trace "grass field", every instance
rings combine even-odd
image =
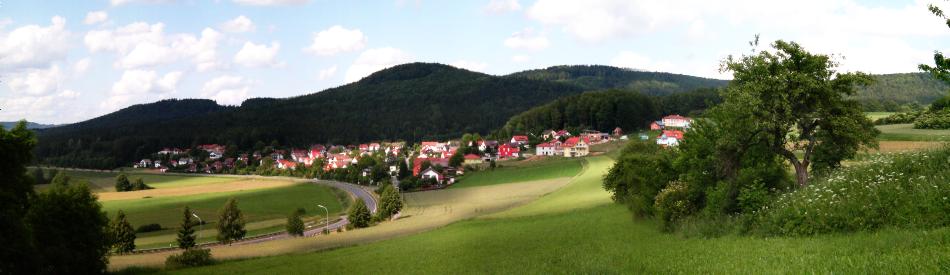
[[[314,273],[337,274],[419,273],[426,274],[461,274],[480,273],[503,274],[598,273],[635,273],[658,274],[678,273],[729,274],[834,273],[857,274],[876,273],[950,273],[950,229],[944,228],[930,231],[900,230],[884,230],[878,232],[798,238],[765,238],[734,236],[706,239],[659,233],[654,222],[633,219],[625,207],[611,203],[606,193],[597,194],[603,167],[610,165],[606,159],[592,159],[584,174],[574,179],[568,186],[524,206],[486,218],[466,220],[433,231],[371,244],[305,254],[296,254],[227,262],[213,266],[175,271],[184,274],[220,274],[224,273],[279,274]],[[573,197],[584,198],[585,203],[574,202]]]
[[[209,184],[222,183],[239,180],[241,178],[231,177],[197,176],[168,175],[149,173],[126,173],[131,182],[138,178],[142,178],[146,184],[156,189],[205,185]],[[110,192],[115,191],[115,178],[119,173],[105,172],[82,171],[64,170],[72,180],[86,181],[94,192]],[[38,186],[41,189],[46,187]]]
[[[865,112],[865,115],[872,121],[895,114],[897,113],[895,112]]]
[[[458,183],[451,186],[450,188],[460,188],[490,185],[505,183],[511,183],[533,181],[575,176],[580,172],[581,168],[580,160],[576,158],[549,157],[541,160],[510,162],[504,162],[502,167],[491,170],[487,170],[470,172],[460,179]]]
[[[881,132],[878,140],[893,141],[950,141],[950,130],[914,129],[912,124],[894,124],[890,125],[882,125],[876,126]]]
[[[344,207],[340,200],[340,194],[332,188],[316,184],[303,183],[295,185],[265,189],[210,193],[194,195],[106,201],[102,202],[104,210],[112,217],[118,209],[124,211],[133,227],[153,223],[159,223],[165,230],[140,235],[137,244],[143,247],[163,246],[174,241],[175,230],[182,218],[182,208],[187,205],[208,223],[203,227],[213,229],[216,224],[218,211],[230,197],[236,198],[247,222],[252,223],[269,221],[270,223],[258,224],[248,229],[259,229],[263,230],[279,228],[282,222],[291,211],[298,208],[305,208],[309,216],[325,216],[324,210],[317,207],[317,203],[325,205],[333,215],[342,214]],[[208,231],[204,236],[210,240],[214,235],[214,231]],[[273,224],[276,219],[280,224]]]

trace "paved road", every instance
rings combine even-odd
[[[348,193],[354,197],[363,200],[372,213],[375,214],[377,210],[377,200],[370,191],[361,186],[349,183],[313,179],[312,182],[319,184],[341,189]],[[346,216],[341,216],[338,220],[332,223],[327,226],[323,224],[315,225],[304,232],[304,236],[313,236],[318,235],[325,230],[332,231],[343,228],[349,223]],[[285,232],[277,232],[275,233],[262,235],[232,243],[231,245],[241,245],[257,243],[281,239],[290,238],[291,236]],[[179,249],[175,247],[173,248],[163,248],[136,250],[134,254],[149,253],[153,253]],[[202,247],[210,247],[224,245],[219,243],[206,243],[198,246]]]

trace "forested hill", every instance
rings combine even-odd
[[[239,107],[223,107],[207,100],[168,100],[130,107],[111,114],[80,123],[40,131],[40,143],[35,152],[40,161],[54,165],[105,168],[124,165],[167,146],[188,147],[202,143],[218,143],[250,148],[259,140],[269,144],[274,140],[283,145],[306,146],[313,143],[348,143],[398,139],[417,141],[426,138],[453,138],[464,132],[487,132],[500,128],[513,115],[558,98],[581,93],[583,88],[570,84],[520,78],[498,77],[437,64],[412,63],[393,67],[373,74],[357,82],[316,93],[286,99],[249,99]]]
[[[871,111],[899,111],[903,105],[914,103],[921,105],[926,105],[941,97],[946,96],[950,88],[947,84],[935,79],[927,73],[902,73],[900,74],[894,74],[874,75],[875,83],[867,87],[860,88],[855,98],[862,102],[866,110]]]
[[[42,124],[41,124],[33,122],[27,122],[26,125],[27,129],[42,129],[46,128],[55,127],[58,125]],[[17,121],[7,121],[5,122],[0,122],[0,127],[2,127],[7,130],[11,129],[16,126],[19,122]]]
[[[639,71],[602,65],[566,65],[520,72],[509,75],[508,77],[521,77],[532,79],[574,84],[582,87],[586,90],[597,90],[618,89],[633,90],[649,95],[664,95],[679,92],[691,91],[702,88],[727,86],[728,81],[724,80],[712,79],[671,73]]]

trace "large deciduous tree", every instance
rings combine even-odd
[[[131,191],[132,189],[132,185],[129,180],[126,174],[118,174],[120,175],[116,176],[115,183],[115,190],[118,192],[122,192]]]
[[[218,225],[218,234],[217,239],[222,242],[228,244],[234,241],[242,239],[246,235],[245,224],[243,214],[238,207],[236,199],[230,198],[220,212]]]
[[[33,186],[26,175],[25,165],[32,161],[33,156],[32,151],[36,143],[35,134],[26,128],[25,122],[21,121],[14,127],[8,131],[0,127],[0,157],[0,180],[0,226],[0,269],[0,273],[23,274],[36,273],[35,264],[30,256],[34,254],[31,244],[29,231],[23,222],[23,218],[29,209],[29,200],[34,194]]]
[[[38,194],[32,202],[25,220],[34,235],[33,242],[41,262],[40,267],[40,274],[96,274],[105,272],[108,260],[105,256],[110,246],[110,236],[107,228],[109,221],[96,197],[85,184],[55,184],[49,189]]]
[[[369,210],[363,201],[358,199],[349,211],[348,216],[348,220],[353,227],[357,228],[361,228],[368,227],[371,221],[371,214]]]
[[[877,147],[875,137],[879,133],[861,111],[859,103],[847,97],[856,93],[856,85],[868,85],[872,80],[870,76],[861,72],[841,73],[836,71],[838,63],[827,55],[809,53],[797,43],[778,40],[772,44],[773,51],[766,50],[736,58],[731,56],[723,61],[722,71],[733,73],[733,80],[724,93],[725,102],[740,101],[755,107],[741,111],[748,112],[746,117],[751,120],[752,129],[758,142],[764,143],[771,151],[781,156],[794,166],[798,184],[804,186],[808,184],[809,170],[813,165],[817,168],[830,168],[838,166],[843,159],[852,157],[861,146]]]

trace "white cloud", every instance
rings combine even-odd
[[[17,94],[29,96],[45,96],[57,92],[65,77],[57,65],[54,65],[47,69],[28,69],[23,72],[15,73],[8,78],[7,84],[11,91]]]
[[[486,63],[482,62],[473,61],[465,60],[459,60],[452,63],[450,65],[459,68],[467,69],[467,70],[479,72],[483,72],[488,66]]]
[[[90,66],[91,60],[90,58],[84,58],[75,62],[73,66],[74,72],[77,74],[81,74],[86,72]]]
[[[339,53],[357,51],[364,48],[368,39],[359,29],[347,29],[339,25],[335,25],[327,29],[314,34],[312,42],[310,46],[304,49],[304,51],[310,53],[321,56],[331,56]]]
[[[85,45],[92,52],[110,51],[116,53],[118,56],[114,64],[116,68],[134,69],[172,63],[182,59],[192,60],[198,71],[205,71],[219,67],[220,63],[217,59],[217,47],[222,37],[221,33],[209,28],[204,28],[199,38],[192,34],[184,33],[165,35],[163,23],[150,24],[143,22],[137,22],[112,30],[99,30],[89,31],[84,38]]]
[[[90,25],[95,24],[106,21],[108,19],[108,15],[106,11],[94,11],[87,13],[87,14],[83,22],[85,24]]]
[[[157,4],[175,2],[175,0],[110,0],[110,4],[113,6],[118,6],[133,3],[134,3]]]
[[[241,14],[240,16],[222,23],[220,27],[223,31],[232,33],[236,33],[253,32],[256,28],[255,24],[247,17]]]
[[[318,80],[325,80],[330,78],[336,75],[337,70],[337,66],[335,65],[328,68],[320,70],[318,74]]]
[[[68,37],[69,33],[65,28],[66,21],[63,17],[56,16],[51,19],[51,25],[47,27],[43,27],[36,25],[30,25],[19,27],[8,33],[0,34],[0,68],[20,69],[21,68],[36,68],[47,67],[54,61],[64,59],[69,49]]]
[[[410,62],[413,58],[410,54],[398,49],[389,47],[370,49],[362,52],[352,65],[348,68],[344,78],[347,83],[356,81],[377,71],[397,65]]]
[[[524,55],[514,55],[516,56],[512,56],[511,60],[516,63],[524,63],[530,61],[530,56]]]
[[[264,44],[259,45],[248,41],[243,46],[239,52],[233,58],[234,62],[245,67],[272,67],[282,65],[276,60],[276,56],[280,48],[280,43],[276,42],[277,41],[272,42],[270,47]]]
[[[215,100],[218,104],[227,105],[238,105],[243,101],[248,98],[251,82],[241,77],[224,75],[217,77],[205,83],[202,89],[202,97],[209,98]]]
[[[241,5],[260,6],[267,6],[288,5],[298,5],[305,4],[309,2],[309,0],[233,0],[233,2]]]
[[[79,105],[73,103],[74,100],[79,97],[80,93],[72,90],[66,89],[59,93],[41,96],[20,95],[12,97],[6,97],[0,96],[0,106],[3,106],[3,112],[0,112],[0,120],[8,121],[13,120],[28,119],[34,122],[61,122],[65,120],[75,120],[80,112],[75,108]]]
[[[489,4],[485,7],[485,11],[492,13],[499,13],[519,11],[522,8],[518,1],[519,0],[490,0]]]
[[[182,76],[182,72],[175,71],[167,73],[160,77],[157,72],[150,70],[128,70],[124,72],[119,81],[114,83],[110,92],[110,97],[99,105],[100,107],[107,110],[116,110],[127,106],[131,104],[136,104],[157,99],[166,98],[170,95],[176,92],[177,86]]]
[[[520,49],[536,51],[547,48],[550,44],[549,40],[543,34],[537,34],[530,28],[523,31],[514,33],[504,41],[504,46],[514,49]]]
[[[655,62],[648,57],[629,51],[622,51],[610,61],[612,66],[613,66],[638,70],[646,71],[669,72],[674,66],[668,62]]]

